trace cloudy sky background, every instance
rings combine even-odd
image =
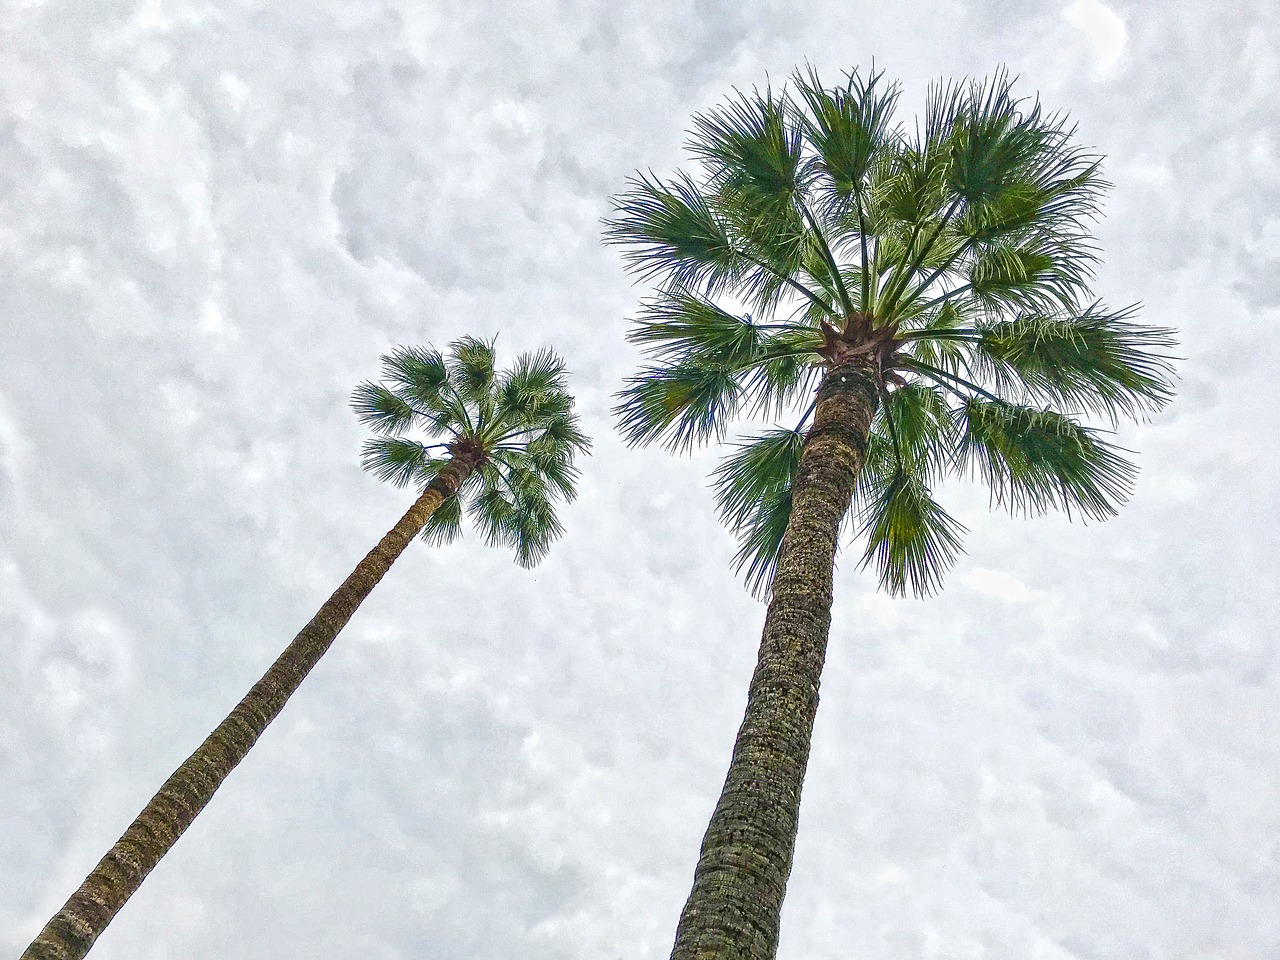
[[[1268,960],[1280,950],[1280,674],[1277,668],[1277,290],[1280,280],[1280,17],[1272,4],[1026,3],[719,2],[495,3],[5,0],[0,11],[0,953],[15,957],[171,771],[231,707],[410,500],[361,473],[349,392],[393,345],[499,333],[502,355],[550,343],[565,355],[596,449],[551,559],[530,573],[475,541],[407,552],[243,765],[98,942],[98,960],[317,957],[597,960],[665,958],[739,720],[763,614],[727,568],[734,545],[715,520],[705,477],[716,456],[627,451],[610,431],[609,397],[638,359],[621,337],[640,294],[597,238],[608,199],[635,168],[674,169],[691,114],[808,60],[827,78],[872,61],[905,84],[902,118],[912,118],[932,79],[1009,69],[1111,159],[1099,294],[1182,331],[1180,399],[1150,424],[1122,431],[1144,471],[1121,518],[1092,526],[993,515],[974,487],[947,488],[946,501],[970,527],[966,555],[933,601],[887,600],[846,555],[783,932],[784,959]]]

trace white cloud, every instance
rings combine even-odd
[[[1018,578],[1007,572],[982,568],[975,568],[964,575],[962,579],[965,585],[975,592],[1012,602],[1016,602],[1028,599],[1031,594],[1030,589]]]
[[[1116,12],[1098,0],[1074,0],[1063,12],[1063,18],[1072,26],[1082,33],[1092,49],[1097,67],[1101,73],[1109,70],[1119,58],[1126,42],[1127,33],[1124,21]]]

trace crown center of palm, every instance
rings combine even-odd
[[[855,311],[847,316],[842,328],[824,319],[821,325],[823,342],[816,352],[824,359],[829,368],[841,366],[856,357],[867,355],[875,357],[879,369],[885,369],[887,363],[901,344],[894,336],[895,329],[892,324],[877,326],[871,314]]]
[[[448,444],[447,448],[451,456],[464,463],[473,469],[481,465],[487,458],[487,452],[482,443],[471,437],[462,436],[457,438]]]

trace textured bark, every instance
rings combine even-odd
[[[744,720],[739,730],[725,784],[705,835],[691,893],[678,924],[671,960],[773,960],[777,952],[780,912],[793,858],[803,780],[807,764],[830,623],[834,564],[841,523],[849,508],[878,400],[874,359],[863,354],[831,369],[819,389],[814,424],[808,432],[793,492],[793,508],[780,551]]]
[[[24,952],[20,960],[70,960],[84,957],[100,934],[152,870],[194,820],[310,672],[363,601],[441,503],[455,493],[473,467],[457,458],[444,468],[398,522],[352,572],[255,685],[198,749],[173,773],[88,877]]]

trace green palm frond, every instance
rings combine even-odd
[[[798,111],[798,119],[814,152],[813,166],[824,175],[820,207],[832,221],[847,222],[851,214],[856,220],[858,203],[862,194],[869,192],[869,175],[877,158],[896,138],[896,132],[891,125],[900,90],[897,84],[882,85],[883,72],[871,72],[865,80],[856,70],[849,74],[846,88],[825,89],[812,67],[806,74],[795,73],[793,81],[807,109]]]
[[[819,375],[821,359],[816,352],[822,344],[822,336],[816,329],[798,326],[785,329],[761,339],[744,381],[745,395],[751,412],[769,417],[779,417],[815,387]]]
[[[893,460],[914,474],[929,479],[940,477],[948,471],[958,436],[951,411],[941,391],[931,385],[921,382],[912,382],[889,393],[877,414],[873,429],[891,440]]]
[[[989,313],[998,314],[1005,308],[1049,311],[1057,309],[1072,309],[1092,278],[1093,253],[1085,244],[1064,241],[1061,237],[1036,236],[1020,244],[993,244],[981,249],[969,264],[967,281],[974,297]]]
[[[683,451],[720,435],[728,418],[733,416],[738,407],[741,391],[733,373],[722,366],[695,362],[685,362],[672,365],[643,368],[618,395],[620,402],[614,409],[623,437],[632,445],[658,441],[672,451]]]
[[[743,572],[753,594],[761,595],[771,580],[791,510],[791,488],[799,463],[805,436],[794,430],[773,430],[736,445],[736,451],[719,464],[712,476],[720,519],[740,536],[740,548],[734,559],[734,569]]]
[[[451,406],[452,399],[447,368],[443,356],[436,350],[425,347],[399,347],[383,359],[383,376],[395,393],[423,413],[441,412]]]
[[[827,316],[839,316],[837,308],[819,292],[822,284],[814,284],[804,271],[812,245],[812,239],[798,219],[778,229],[772,246],[763,245],[764,237],[751,238],[751,231],[761,232],[760,222],[746,219],[746,214],[741,207],[726,207],[725,212],[742,241],[741,247],[748,264],[735,281],[735,293],[749,308],[770,314],[790,295],[798,292],[807,298]]]
[[[986,312],[969,298],[942,297],[937,302],[920,305],[920,311],[903,316],[898,333],[903,340],[923,340],[927,342],[952,338],[956,331],[977,325]]]
[[[790,485],[793,474],[798,467],[805,436],[796,430],[773,430],[750,438],[736,445],[736,452],[725,458],[714,470],[714,487],[721,520],[735,528],[751,522],[761,501],[779,489]]]
[[[527,568],[537,565],[548,553],[551,543],[563,534],[563,528],[557,516],[551,501],[542,490],[530,492],[516,499],[513,526],[517,564]]]
[[[493,386],[494,429],[510,430],[522,425],[532,430],[544,429],[553,421],[571,416],[573,402],[565,388],[565,372],[563,363],[552,351],[544,349],[519,356],[512,368],[499,376]]]
[[[530,434],[530,446],[537,444],[548,444],[556,456],[571,463],[577,455],[586,453],[590,448],[591,442],[581,428],[576,416],[569,414],[563,414],[540,420],[536,428],[542,432]]]
[[[357,386],[351,400],[352,406],[362,423],[379,434],[395,434],[409,427],[417,414],[413,407],[405,400],[382,384],[366,381]]]
[[[522,412],[523,418],[512,418],[514,422],[526,423],[531,430],[542,429],[555,422],[562,421],[566,424],[577,424],[578,420],[573,413],[574,402],[572,396],[566,391],[554,390],[542,395],[528,405]],[[582,436],[579,430],[577,436]]]
[[[801,229],[794,204],[800,185],[801,140],[799,129],[789,121],[785,99],[774,97],[771,90],[762,95],[757,91],[749,95],[740,93],[725,105],[694,118],[694,128],[688,143],[691,154],[703,162],[711,185],[728,207],[737,211],[744,222],[761,223],[767,228],[775,227],[779,220]],[[771,229],[767,229],[761,240],[767,249],[779,242]]]
[[[1008,185],[1042,164],[1045,154],[1054,152],[1063,142],[1063,126],[1057,118],[1044,116],[1038,101],[1017,99],[1012,94],[1012,81],[1002,69],[991,79],[971,82],[961,91],[958,87],[950,96],[944,95],[946,103],[938,114],[937,139],[949,149],[948,182],[950,189],[970,207],[980,207],[999,198]]]
[[[539,477],[542,484],[567,502],[576,498],[576,483],[578,472],[571,457],[566,454],[563,445],[547,441],[545,433],[527,444],[524,450],[497,450],[492,457],[500,468],[512,475],[530,474]]]
[[[420,534],[423,541],[433,546],[445,546],[457,540],[461,535],[462,511],[461,500],[455,496],[447,499],[438,506],[425,523]]]
[[[515,550],[517,564],[526,567],[534,566],[544,558],[552,542],[564,532],[556,514],[552,497],[540,472],[508,460],[491,466],[484,471],[484,487],[468,506],[468,513],[489,546],[507,546]]]
[[[1025,232],[1039,227],[1042,221],[1045,199],[1041,191],[1026,183],[1017,182],[1010,184],[983,204],[969,206],[957,220],[957,231],[972,242],[978,243],[1002,240],[1006,238],[1019,239]]]
[[[938,158],[941,165],[925,163],[923,169],[942,172],[946,226],[940,240],[950,231],[956,239],[944,254],[923,230],[930,256],[942,261],[926,271],[917,288],[902,300],[903,308],[916,301],[948,269],[968,258],[977,281],[973,289],[991,306],[1043,304],[1050,298],[1067,305],[1087,280],[1095,252],[1077,225],[1096,213],[1098,196],[1106,184],[1097,176],[1097,159],[1070,145],[1071,132],[1060,117],[1045,117],[1037,103],[1012,98],[1010,79],[1002,72],[989,82],[935,88],[921,145],[907,155],[924,160]],[[898,280],[894,293],[900,297],[907,286]]]
[[[748,317],[734,316],[703,297],[682,290],[673,290],[644,305],[641,315],[628,333],[628,339],[643,346],[648,354],[663,361],[660,367],[721,370],[724,379],[712,375],[702,381],[708,391],[722,385],[726,397],[733,393],[754,410],[769,413],[783,409],[793,401],[819,359],[815,351],[822,345],[822,336],[815,328],[793,324],[775,324],[763,329]],[[730,378],[741,390],[740,395],[727,385]],[[638,402],[628,393],[624,402]],[[695,432],[690,435],[694,442],[702,435]],[[698,396],[704,400],[711,398],[709,392]]]
[[[745,584],[752,595],[758,599],[766,599],[774,575],[781,546],[792,511],[792,491],[789,483],[785,488],[780,488],[762,501],[756,517],[739,531],[740,545],[732,560],[732,568],[743,577]]]
[[[645,304],[638,318],[626,335],[628,340],[644,347],[649,355],[669,360],[703,361],[733,366],[748,362],[755,355],[762,334],[750,318],[741,318],[721,308],[713,302],[692,292],[677,288],[666,292]]]
[[[961,538],[966,529],[934,501],[924,480],[900,465],[876,484],[863,504],[861,534],[867,539],[862,566],[875,565],[882,588],[892,595],[926,596],[937,591],[947,570],[952,566],[961,549]]]
[[[451,343],[447,363],[450,384],[459,396],[473,403],[492,402],[492,389],[496,375],[494,344],[467,335]]]
[[[862,240],[866,240],[873,245],[895,221],[891,214],[892,204],[885,202],[897,196],[901,186],[895,179],[902,171],[902,157],[911,147],[897,123],[885,131],[882,142],[877,144],[867,167],[863,182],[852,191],[851,203],[836,195],[827,200],[822,193],[823,177],[816,178],[819,188],[817,201],[827,223],[837,232],[835,238],[836,250],[860,265]]]
[[[1099,198],[1108,185],[1099,175],[1099,158],[1071,143],[1074,131],[1061,116],[1045,116],[1038,102],[1014,99],[1008,75],[1002,72],[985,84],[971,84],[965,98],[970,106],[956,116],[950,138],[954,152],[953,187],[965,203],[957,228],[976,244],[998,243],[1017,245],[1053,239],[1065,253],[1058,258],[1092,261],[1094,252],[1080,226],[1097,215]]]
[[[541,475],[547,484],[559,497],[568,502],[576,498],[577,493],[576,486],[579,472],[571,460],[563,456],[550,454],[538,450],[529,452],[531,464]]]
[[[857,514],[865,519],[878,508],[879,501],[897,473],[904,471],[926,483],[933,483],[954,469],[954,450],[958,435],[953,414],[939,390],[928,383],[916,381],[890,392],[877,410],[872,422],[861,470],[856,482],[853,501]]]
[[[514,542],[513,529],[515,508],[511,497],[503,489],[500,481],[490,481],[486,482],[481,492],[470,500],[467,506],[467,513],[489,547],[509,546]]]
[[[504,397],[503,406],[514,411],[527,403],[534,402],[550,392],[563,392],[565,388],[565,370],[563,362],[552,350],[544,348],[530,353],[521,354],[513,366],[499,377],[495,391]]]
[[[759,309],[771,309],[788,290],[788,279],[797,283],[813,244],[799,207],[801,140],[797,126],[790,122],[784,99],[776,99],[771,92],[740,95],[722,107],[696,117],[688,148],[702,162],[707,174],[706,187],[734,240],[755,268],[744,271],[739,279],[739,295]]]
[[[885,174],[874,195],[879,224],[879,235],[887,240],[897,234],[898,246],[904,251],[915,248],[918,238],[938,228],[951,199],[946,189],[945,167],[938,153],[917,145],[901,143],[888,159]]]
[[[1131,492],[1137,469],[1123,455],[1123,451],[1100,439],[1097,432],[1060,413],[1020,405],[970,398],[956,413],[964,429],[958,447],[958,463],[982,477],[992,491],[993,501],[1016,513],[1040,514],[1055,508],[1100,520],[1112,516]]]
[[[726,420],[742,409],[772,414],[788,407],[814,378],[822,336],[816,329],[790,324],[770,325],[774,332],[764,333],[758,326],[719,309],[710,308],[701,298],[679,292],[648,305],[645,319],[632,328],[631,336],[662,362],[642,369],[619,393],[614,412],[624,437],[633,445],[659,441],[673,451],[685,451],[712,438]]]
[[[880,491],[899,468],[899,456],[896,449],[897,443],[889,431],[887,421],[882,406],[873,418],[861,469],[856,480],[852,504],[857,515],[868,509],[878,496]]]
[[[879,268],[886,276],[875,299],[886,320],[910,308],[919,296],[919,292],[903,297],[914,285],[922,289],[928,286],[923,277],[937,275],[944,270],[949,256],[953,255],[957,246],[952,223],[961,201],[947,190],[947,163],[942,151],[927,143],[901,146],[893,158],[892,171],[878,194],[881,242],[876,250]]]
[[[1163,352],[1177,345],[1173,330],[1133,323],[1134,307],[1108,313],[1098,302],[1077,315],[1026,315],[978,327],[973,357],[976,365],[1004,391],[1024,388],[1030,395],[1087,412],[1105,415],[1115,422],[1120,415],[1135,418],[1160,409],[1173,398],[1173,367]]]
[[[629,180],[630,191],[614,199],[615,215],[605,221],[607,241],[624,246],[623,260],[641,279],[669,282],[684,288],[713,294],[741,275],[747,264],[730,239],[721,216],[713,211],[707,199],[689,177],[679,173],[670,184],[642,174]]]
[[[1014,179],[984,203],[969,206],[958,220],[958,230],[973,241],[979,243],[1021,238],[1033,233],[1053,232],[1063,228],[1075,231],[1076,225],[1097,215],[1100,197],[1107,184],[1099,177],[1099,159],[1064,144],[1062,150],[1048,153],[1039,164],[1024,171],[1022,178]]]
[[[446,461],[433,458],[425,445],[416,441],[393,437],[376,437],[364,442],[361,459],[362,467],[382,480],[399,487],[415,484],[425,486]]]
[[[1036,229],[1049,230],[1066,227],[1071,228],[1098,217],[1102,198],[1111,185],[1100,175],[1102,158],[1070,144],[1069,137],[1075,131],[1064,131],[1056,153],[1048,153],[1036,169],[1029,171],[1028,182],[1039,194],[1040,204],[1034,215]],[[1027,212],[1025,219],[1030,220],[1034,214]],[[1031,226],[1019,222],[1016,227]]]

